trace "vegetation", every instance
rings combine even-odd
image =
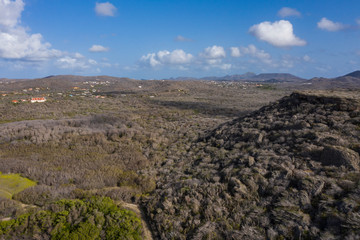
[[[45,209],[31,213],[24,214],[12,220],[0,222],[0,236],[5,235],[12,238],[28,238],[55,239],[122,239],[135,240],[142,239],[142,228],[140,219],[132,212],[118,207],[110,198],[98,197],[91,197],[93,198],[82,200],[62,200],[49,204]]]
[[[0,197],[11,199],[13,195],[18,193],[28,188],[36,185],[36,182],[33,181],[29,179],[21,177],[19,174],[2,174],[0,171]]]
[[[0,97],[0,171],[16,173],[36,181],[36,185],[13,194],[12,199],[0,198],[0,217],[13,219],[0,223],[4,239],[45,239],[72,238],[125,239],[112,226],[122,226],[129,239],[142,239],[136,219],[115,208],[112,201],[131,203],[140,206],[149,222],[155,239],[242,239],[344,238],[351,239],[358,235],[359,217],[359,124],[358,91],[344,91],[340,97],[327,97],[323,94],[294,94],[285,98],[290,92],[270,83],[258,88],[255,83],[203,81],[139,81],[106,77],[59,77],[3,84],[1,90],[5,95]],[[38,90],[36,94],[47,96],[48,102],[39,104],[21,103],[12,105],[11,100],[31,97],[30,88]]]

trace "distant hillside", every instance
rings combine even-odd
[[[300,78],[291,74],[285,73],[262,73],[264,74],[259,74],[255,76],[254,76],[249,80],[258,81],[268,81],[270,80],[280,82],[301,82],[306,80],[302,78]]]
[[[203,80],[224,81],[244,81],[265,82],[302,82],[307,80],[288,73],[267,73],[257,74],[249,72],[244,74],[238,75],[240,74],[232,75],[228,75],[221,77],[204,77],[200,79]]]
[[[334,78],[315,78],[311,79],[308,83],[310,84],[313,89],[336,89],[340,88],[345,89],[356,89],[360,88],[360,71],[354,71],[354,72],[347,74],[346,75]]]
[[[347,77],[351,77],[360,78],[360,71],[358,70],[359,71],[355,71],[344,76]]]
[[[255,76],[256,76],[256,74],[251,72],[248,72],[244,74],[228,75],[222,77],[218,77],[210,76],[201,78],[201,80],[212,80],[217,81],[221,80],[232,81],[236,81],[249,79]]]
[[[7,82],[12,83],[10,84],[2,85],[1,90],[11,91],[24,89],[29,88],[47,88],[59,91],[64,90],[69,90],[76,86],[80,86],[81,82],[101,81],[106,82],[104,81],[115,82],[124,82],[124,84],[135,80],[133,80],[126,78],[121,78],[106,76],[93,76],[85,77],[87,76],[65,75],[59,75],[55,76],[49,76],[42,78],[35,79],[17,80],[8,80]]]

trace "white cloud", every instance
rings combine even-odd
[[[97,61],[92,59],[90,59],[89,58],[88,63],[92,65],[97,65]]]
[[[63,54],[59,51],[51,48],[51,43],[43,42],[43,38],[41,34],[33,34],[29,35],[24,28],[20,27],[9,29],[6,31],[0,31],[0,56],[1,58],[17,60],[36,61],[41,61],[49,59],[49,58],[58,57]]]
[[[109,51],[109,48],[105,47],[101,45],[92,45],[91,49],[90,47],[89,50],[91,52],[105,52]]]
[[[289,21],[285,20],[281,20],[273,23],[267,21],[259,24],[253,25],[249,30],[250,33],[259,39],[267,42],[277,47],[305,46],[306,45],[306,41],[299,38],[294,35],[293,30],[293,26]]]
[[[311,57],[307,55],[304,55],[303,57],[303,61],[308,62],[312,61],[311,60]]]
[[[76,53],[74,54],[65,56],[58,59],[57,58],[56,64],[59,68],[66,69],[77,70],[81,71],[86,70],[94,66],[99,64],[94,60],[85,58],[82,54]]]
[[[192,39],[184,37],[180,35],[178,35],[175,39],[175,41],[180,42],[189,42],[194,41]]]
[[[108,2],[100,3],[97,2],[95,7],[95,11],[97,15],[102,16],[115,16],[117,9],[114,5]]]
[[[19,23],[21,15],[21,13],[24,9],[24,2],[21,0],[12,1],[8,0],[0,0],[0,25],[8,27],[13,27]]]
[[[219,66],[222,70],[227,70],[232,68],[232,64],[223,64]]]
[[[66,56],[57,60],[57,63],[59,67],[65,69],[82,68],[88,68],[88,66],[82,62],[79,61],[79,59],[68,56]]]
[[[281,8],[278,12],[278,14],[279,16],[285,18],[283,17],[295,16],[300,17],[301,15],[301,13],[295,9],[287,7],[285,7]]]
[[[264,63],[268,64],[272,64],[272,60],[271,55],[263,50],[259,49],[257,49],[257,47],[251,44],[247,46],[249,47],[243,47],[242,46],[241,51],[243,54],[247,54],[258,59]]]
[[[359,26],[360,24],[360,18],[358,18],[357,20],[356,18],[356,22]]]
[[[201,53],[200,54],[201,57],[210,59],[225,58],[226,56],[226,54],[224,48],[221,46],[217,46],[215,45],[211,47],[208,47]]]
[[[0,0],[0,58],[16,60],[31,61],[43,61],[55,57],[60,57],[63,52],[51,48],[51,44],[43,41],[43,38],[41,34],[29,34],[26,29],[19,25],[21,18],[21,14],[24,9],[24,2],[21,0],[12,1],[8,0]]]
[[[234,57],[240,57],[242,55],[239,48],[237,47],[232,47],[230,48],[231,56]]]
[[[327,31],[331,31],[333,32],[342,30],[346,28],[346,26],[341,23],[337,22],[334,22],[324,17],[317,23],[318,28]]]
[[[193,56],[190,54],[181,49],[177,49],[171,52],[166,50],[160,51],[157,53],[150,53],[141,57],[140,61],[149,65],[152,67],[156,67],[162,65],[179,65],[186,64],[190,63],[193,59]]]
[[[215,66],[216,65],[221,65],[222,61],[222,59],[206,59],[205,61],[207,64]]]
[[[150,53],[146,55],[143,55],[140,59],[141,62],[148,64],[152,67],[157,67],[155,66],[161,65],[161,62],[157,60],[157,57],[155,53]]]

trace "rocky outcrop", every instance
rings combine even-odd
[[[323,165],[332,165],[340,167],[343,166],[350,168],[354,170],[359,170],[359,154],[356,152],[350,149],[339,146],[326,146],[323,151],[320,160]]]
[[[160,239],[321,239],[356,239],[360,234],[360,176],[359,167],[360,139],[360,114],[359,93],[345,92],[297,92],[246,116],[224,124],[206,134],[190,147],[188,151],[179,156],[179,160],[171,165],[166,165],[159,173],[159,177],[156,191],[144,204],[149,218]]]

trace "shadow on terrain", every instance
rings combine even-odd
[[[136,94],[136,92],[134,91],[104,91],[100,93],[107,95],[108,96],[116,97],[123,94],[129,95],[132,94]]]
[[[188,102],[174,101],[152,100],[151,102],[155,104],[161,105],[167,107],[173,107],[184,110],[192,110],[197,113],[214,116],[220,116],[218,115],[229,117],[240,117],[245,115],[251,112],[250,110],[246,111],[247,110],[238,110],[240,109],[226,107],[218,106],[214,104],[201,102]]]

